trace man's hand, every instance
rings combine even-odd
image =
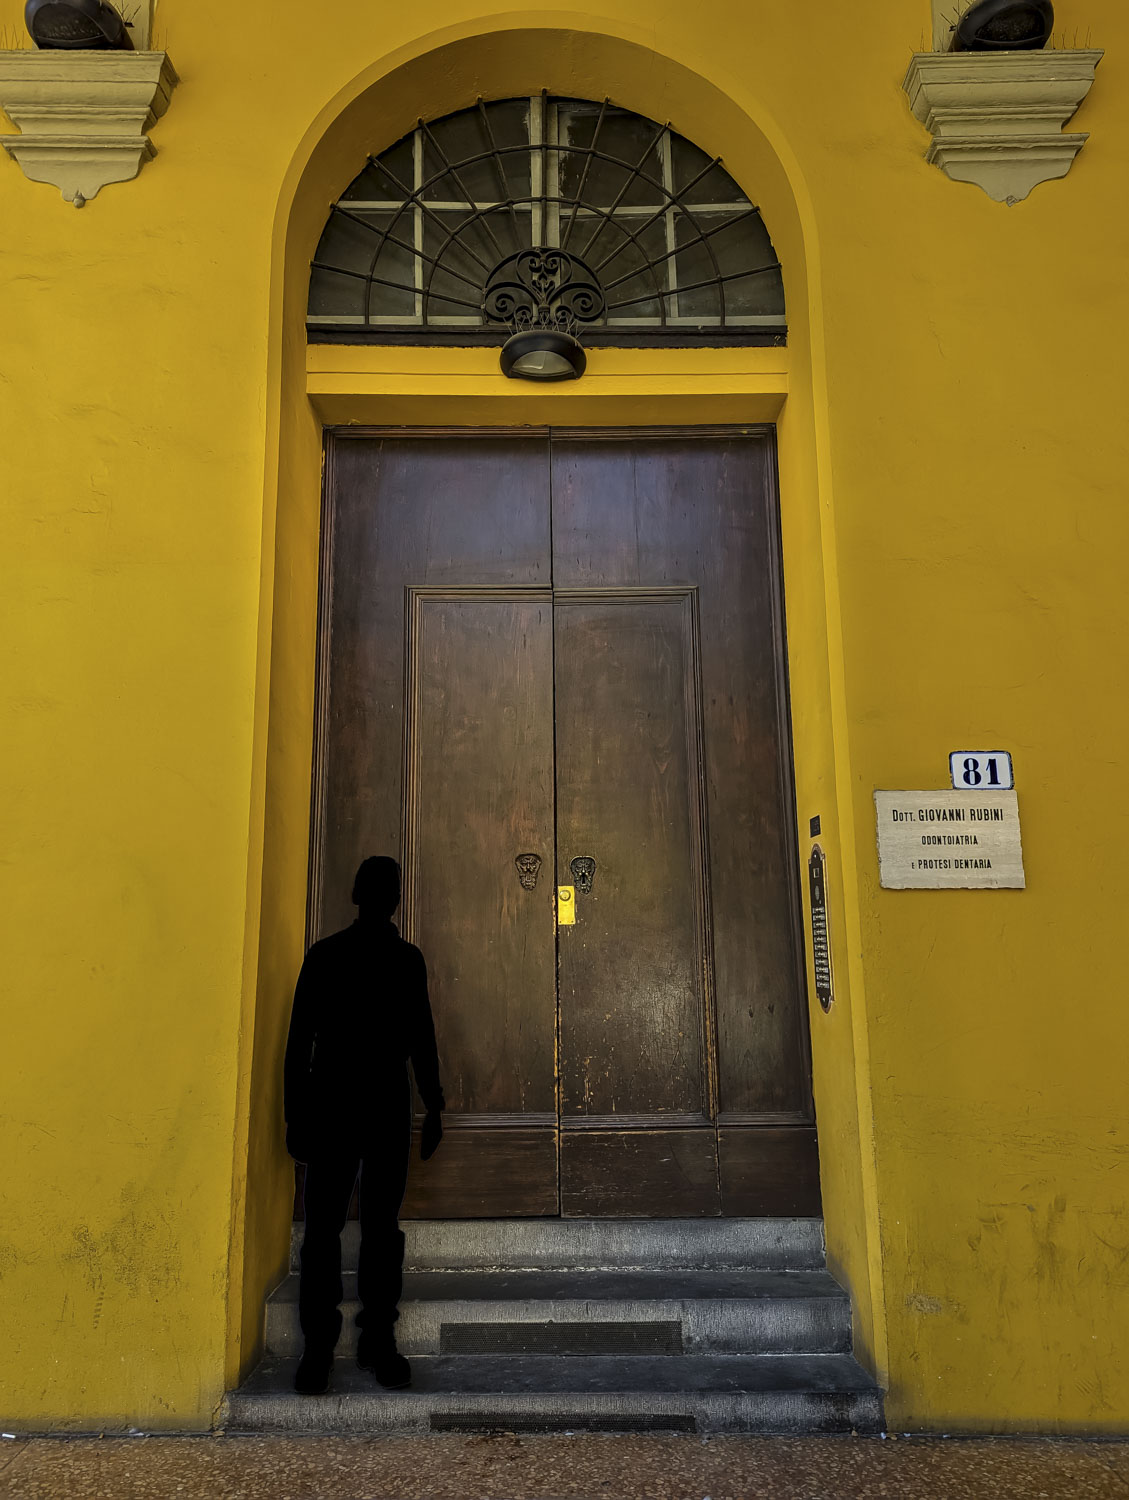
[[[440,1111],[429,1111],[424,1118],[421,1131],[421,1160],[426,1161],[432,1157],[437,1149],[443,1137],[443,1129]]]

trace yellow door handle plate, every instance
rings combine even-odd
[[[576,916],[575,887],[571,885],[562,885],[557,887],[557,913],[558,925],[576,925]]]

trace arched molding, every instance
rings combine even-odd
[[[798,160],[764,102],[737,79],[711,79],[689,59],[680,62],[655,51],[649,36],[623,24],[567,12],[501,14],[428,34],[364,68],[327,102],[296,147],[280,191],[272,242],[272,347],[277,345],[286,322],[295,317],[293,279],[300,266],[302,313],[308,268],[329,209],[363,166],[368,154],[407,134],[419,118],[471,107],[477,97],[503,98],[544,88],[576,97],[611,97],[616,104],[670,123],[709,154],[722,156],[727,170],[758,204],[784,267],[791,328],[796,334],[813,285],[818,285],[818,237],[810,197]]]

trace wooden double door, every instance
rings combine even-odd
[[[444,1147],[426,1167],[413,1160],[406,1216],[778,1214],[819,1212],[800,947],[771,429],[699,431],[331,432],[327,443],[311,937],[347,924],[355,866],[369,853],[397,853],[405,871],[401,930],[424,950],[449,1113]]]

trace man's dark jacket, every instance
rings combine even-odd
[[[375,924],[359,922],[314,944],[306,955],[296,987],[284,1066],[284,1100],[288,1147],[299,1160],[327,1150],[363,1150],[379,1144],[392,1124],[403,1124],[410,1104],[406,1065],[410,1059],[418,1091],[428,1113],[444,1107],[424,960],[418,948],[402,939],[392,921]]]

